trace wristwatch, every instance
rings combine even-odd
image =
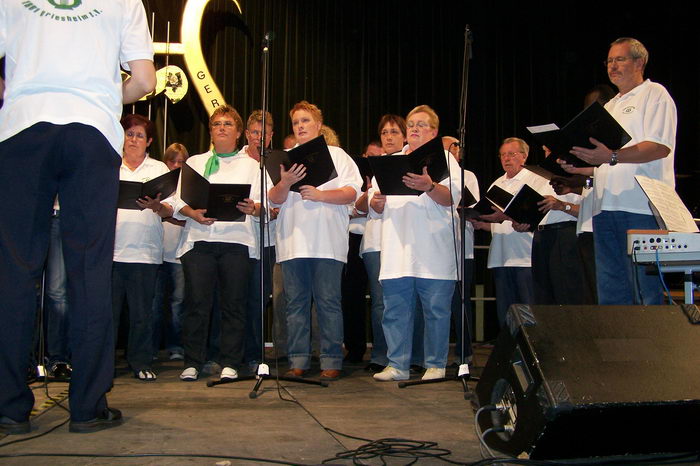
[[[613,166],[617,164],[618,162],[618,153],[617,151],[613,151],[611,154],[611,159],[609,163],[610,166]]]
[[[571,211],[572,207],[571,204],[566,203],[564,209],[564,211],[568,212]]]
[[[437,183],[433,181],[431,185],[430,189],[429,189],[425,192],[429,193],[432,192],[435,188],[437,184]]]

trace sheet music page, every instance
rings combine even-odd
[[[660,181],[639,175],[634,177],[649,199],[654,208],[657,210],[669,231],[694,233],[699,231],[689,211],[676,192],[674,188]]]
[[[529,132],[533,134],[537,134],[538,133],[552,131],[557,130],[560,128],[555,124],[554,123],[550,124],[542,125],[526,127]]]

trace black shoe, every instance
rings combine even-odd
[[[113,408],[105,408],[105,410],[96,417],[87,421],[71,421],[69,425],[69,431],[75,433],[90,433],[118,426],[123,423],[122,414],[120,410]]]
[[[54,363],[51,368],[51,372],[54,379],[61,380],[70,381],[72,373],[72,369],[70,365],[66,363]]]
[[[364,369],[365,371],[373,373],[377,373],[382,372],[385,368],[386,366],[375,363],[369,363]]]
[[[0,416],[0,434],[9,435],[18,435],[25,434],[30,432],[30,424],[28,420],[26,421],[19,422],[5,416]]]

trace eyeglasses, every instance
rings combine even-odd
[[[510,158],[514,157],[518,154],[521,154],[525,152],[519,151],[510,151],[512,152],[499,153],[499,157],[502,159],[506,158]]]
[[[621,64],[628,60],[634,60],[635,58],[636,57],[626,56],[619,56],[615,57],[610,57],[603,61],[604,66],[608,67],[614,63]]]
[[[413,128],[414,126],[419,128],[422,129],[430,128],[431,126],[428,122],[422,121],[415,122],[411,121],[410,120],[407,124],[407,128]]]
[[[146,135],[143,133],[136,132],[132,131],[127,131],[125,134],[126,138],[133,138],[142,139],[146,139]]]
[[[211,123],[211,127],[217,128],[223,126],[227,128],[229,128],[234,127],[235,123],[232,121],[218,121]]]
[[[389,130],[382,130],[380,134],[381,136],[385,136],[390,135],[395,136],[402,135],[401,131],[397,129],[393,129]]]

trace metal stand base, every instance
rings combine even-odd
[[[249,398],[254,399],[258,397],[259,395],[260,388],[265,380],[269,379],[275,381],[285,381],[305,384],[316,385],[323,387],[328,387],[329,383],[326,381],[311,380],[298,377],[272,376],[269,373],[269,366],[263,363],[258,365],[258,370],[256,375],[245,376],[234,379],[217,380],[207,381],[207,387],[212,387],[214,386],[257,379],[256,383],[252,390],[249,394]]]

